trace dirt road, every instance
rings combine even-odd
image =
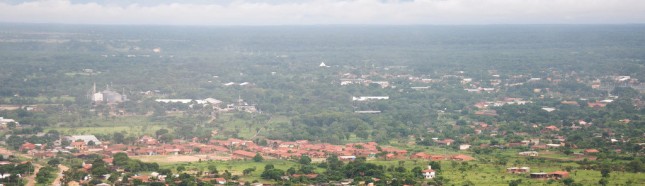
[[[58,175],[54,181],[53,181],[52,185],[54,186],[58,186],[63,185],[60,183],[60,179],[61,181],[63,177],[63,172],[69,170],[69,168],[67,166],[60,164],[59,163],[58,168],[59,168]]]
[[[28,181],[27,185],[25,186],[35,186],[36,184],[36,179],[35,179],[37,174],[38,174],[39,171],[42,166],[38,164],[34,164],[34,173],[26,178]]]

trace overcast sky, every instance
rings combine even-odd
[[[423,24],[439,25],[448,24],[452,25],[467,24],[614,24],[645,23],[645,0],[37,0],[33,1],[7,0],[0,0],[0,22],[45,23],[90,24],[144,24],[167,25],[301,25],[324,24],[373,24],[396,25]]]

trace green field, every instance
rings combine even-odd
[[[155,133],[155,131],[164,128],[171,130],[165,124],[157,122],[153,122],[144,116],[131,116],[127,117],[119,117],[112,119],[95,118],[83,122],[78,126],[67,126],[49,127],[45,129],[47,131],[52,130],[56,130],[65,135],[82,134],[111,134],[117,132],[125,132],[129,134],[133,134],[137,136],[146,135],[151,135]]]
[[[177,167],[181,165],[185,167],[188,172],[208,171],[208,165],[216,165],[220,175],[226,170],[232,173],[232,175],[239,175],[241,181],[252,181],[256,180],[260,181],[264,183],[274,183],[269,180],[262,180],[260,176],[264,170],[264,167],[268,164],[273,164],[276,169],[281,169],[285,171],[291,167],[297,168],[300,165],[292,161],[280,160],[266,160],[262,162],[256,162],[249,160],[234,160],[230,161],[207,161],[187,163],[181,163],[169,165],[162,165],[161,168],[168,168],[176,172]],[[243,176],[242,174],[244,169],[251,168],[255,168],[257,169],[250,174]],[[318,169],[315,171],[321,173],[325,171],[321,169]]]

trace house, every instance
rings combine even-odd
[[[75,141],[71,143],[70,142],[70,146],[76,149],[81,150],[86,150],[87,148],[85,142],[81,140],[82,141]]]
[[[22,151],[28,150],[32,150],[36,148],[36,145],[28,142],[27,142],[22,145],[21,146],[19,150]]]
[[[146,145],[155,145],[159,144],[157,140],[156,139],[146,135],[145,135],[138,140],[138,143]]]
[[[586,149],[582,152],[586,155],[587,155],[599,153],[599,150],[595,149]]]
[[[436,171],[434,170],[432,170],[431,166],[428,166],[428,169],[422,170],[421,172],[424,178],[427,179],[433,179],[436,175]]]
[[[452,160],[461,161],[471,161],[476,159],[472,157],[467,155],[460,154],[458,155],[452,156],[451,158]]]
[[[523,156],[530,156],[535,157],[539,155],[540,154],[536,151],[525,151],[523,152],[519,152],[518,155]]]
[[[480,111],[476,111],[475,114],[475,115],[490,116],[496,116],[498,115],[496,110],[484,110]]]
[[[588,107],[593,108],[602,108],[606,107],[607,103],[600,102],[596,101],[598,102],[588,102]]]
[[[18,125],[20,124],[13,119],[6,119],[2,117],[0,117],[0,125],[4,126],[8,126],[6,125],[11,122],[16,123],[16,125]]]
[[[556,110],[556,108],[547,107],[545,107],[543,108],[541,109],[548,112],[552,112]]]
[[[225,178],[215,178],[216,183],[219,184],[226,184],[227,182]]]
[[[549,177],[555,179],[560,179],[564,178],[569,177],[569,173],[565,171],[554,171],[556,172],[552,172],[548,174]]]
[[[420,152],[416,153],[410,156],[410,159],[429,159],[431,155],[427,154],[424,152]]]
[[[509,167],[511,168],[507,168],[507,173],[518,174],[522,174],[530,172],[530,168],[528,167],[519,167],[521,168],[515,167]]]
[[[467,144],[463,144],[459,146],[459,150],[467,150],[472,146],[468,144]]]
[[[237,150],[233,152],[233,155],[239,158],[252,158],[256,156],[256,153],[251,152],[242,150]]]
[[[544,128],[547,130],[554,131],[559,131],[559,128],[553,125],[551,125]]]
[[[546,179],[548,178],[548,174],[543,172],[538,172],[540,173],[532,173],[530,174],[530,178],[535,179]]]
[[[451,139],[446,139],[437,141],[436,140],[437,144],[442,145],[450,146],[453,142],[454,143],[455,140]]]
[[[389,96],[361,96],[357,97],[352,97],[352,101],[362,101],[379,100],[388,100],[389,98]]]

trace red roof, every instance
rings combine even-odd
[[[599,150],[595,149],[585,149],[584,152],[587,153],[599,153]]]
[[[431,169],[426,169],[421,171],[423,172],[421,173],[425,173],[434,172],[436,171]]]
[[[551,175],[561,175],[563,177],[568,177],[569,175],[569,173],[565,171],[557,171],[549,173]]]
[[[246,157],[255,157],[256,153],[246,151],[242,150],[237,150],[232,153],[235,155],[243,156]]]

